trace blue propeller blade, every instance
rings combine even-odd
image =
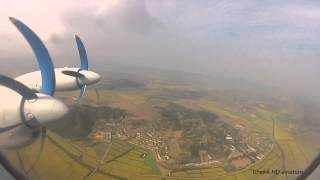
[[[80,38],[77,35],[75,36],[78,49],[80,57],[81,66],[81,70],[88,70],[88,60],[86,51],[84,46]]]
[[[86,90],[86,85],[85,85],[81,87],[80,92],[80,98],[82,98]]]
[[[50,56],[48,52],[48,51],[43,43],[35,33],[26,25],[20,21],[12,17],[9,17],[10,20],[22,34],[32,48],[33,52],[35,53],[38,64],[40,68],[42,81],[41,93],[46,94],[52,96],[54,95],[55,85],[56,84],[55,79],[54,65],[53,64]]]

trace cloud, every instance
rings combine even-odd
[[[59,31],[49,31],[45,40],[51,54],[57,66],[79,65],[78,54],[73,34],[78,34],[85,43],[92,67],[109,68],[113,64],[130,66],[153,67],[202,73],[217,77],[238,77],[250,80],[282,87],[287,89],[302,90],[306,87],[311,87],[317,82],[320,53],[319,49],[320,19],[320,4],[316,1],[285,0],[281,1],[268,0],[264,1],[254,0],[216,0],[200,1],[186,0],[182,1],[174,0],[115,0],[111,1],[99,1],[95,4],[91,4],[87,6],[69,5],[63,13],[54,15],[60,17],[59,22],[54,24],[60,24]],[[10,55],[5,52],[9,49],[16,49],[13,44],[6,47],[0,46],[1,56]],[[30,53],[21,48],[21,55]]]
[[[65,32],[58,35],[60,39],[64,41],[51,46],[57,54],[65,55],[65,48],[72,46],[74,46],[72,37],[75,32],[83,39],[88,49],[88,54],[99,62],[103,62],[107,63],[112,61],[124,64],[139,64],[137,65],[153,64],[156,66],[168,63],[168,53],[170,54],[174,53],[170,47],[174,48],[176,42],[172,41],[175,32],[170,32],[166,25],[161,22],[155,17],[150,14],[146,7],[144,1],[123,1],[123,3],[117,4],[110,10],[95,14],[93,10],[87,9],[78,9],[68,12],[61,17],[65,28]],[[56,34],[50,40],[57,39]]]

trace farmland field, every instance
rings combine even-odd
[[[131,117],[144,119],[142,127],[152,127],[148,123],[161,119],[160,109],[172,103],[194,111],[207,111],[215,114],[226,123],[233,126],[240,125],[249,131],[260,133],[273,142],[272,146],[262,159],[255,162],[244,168],[236,169],[227,169],[222,164],[209,167],[175,168],[171,169],[158,159],[155,152],[149,149],[130,143],[128,139],[122,139],[115,136],[110,143],[93,143],[86,139],[82,140],[65,138],[53,131],[49,130],[43,150],[38,161],[36,161],[40,146],[40,140],[25,148],[5,152],[15,165],[24,171],[33,179],[140,179],[159,179],[163,177],[170,179],[235,179],[239,180],[246,179],[292,179],[296,175],[275,174],[270,171],[275,170],[302,170],[315,155],[318,150],[309,144],[285,122],[280,119],[281,111],[275,111],[267,105],[261,103],[249,106],[241,109],[231,104],[211,99],[213,89],[207,90],[203,88],[198,92],[196,86],[184,85],[166,85],[158,82],[148,84],[147,88],[139,90],[123,90],[119,91],[111,90],[100,90],[98,103],[94,91],[89,90],[84,100],[97,106],[109,106],[126,110]],[[259,170],[269,170],[268,174],[255,173]],[[76,91],[63,96],[77,96]]]
[[[56,134],[49,131],[45,146],[41,154],[41,157],[29,174],[34,179],[42,179],[46,177],[46,179],[81,179],[89,175],[94,170],[98,163],[99,158],[93,147],[84,144],[67,142]],[[126,179],[138,176],[159,176],[160,172],[153,156],[149,151],[140,148],[123,141],[114,141],[111,145],[106,158],[102,163],[97,173],[90,178],[95,179],[100,177],[118,179]],[[34,152],[38,153],[39,142],[36,142],[27,148],[16,151],[8,151],[7,153],[9,157],[17,167],[28,171],[27,167],[31,167],[35,159]],[[145,159],[140,157],[142,153],[148,154]],[[57,174],[53,177],[51,173]]]

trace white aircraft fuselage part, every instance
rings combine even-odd
[[[35,118],[41,124],[59,119],[64,116],[68,113],[68,109],[66,105],[60,101],[50,96],[45,95],[40,93],[37,93],[38,98],[33,100],[25,100],[23,107],[23,117],[21,117],[21,113],[20,109],[22,100],[22,96],[14,91],[6,87],[0,85],[0,101],[1,99],[0,108],[0,149],[5,148],[10,148],[23,146],[29,143],[33,142],[34,137],[33,136],[34,130],[33,130],[25,125],[22,118],[25,118],[26,122],[30,121],[30,120]]]
[[[101,78],[101,76],[93,71],[82,70],[79,72],[85,76],[85,78],[81,78],[77,80],[77,78],[62,73],[62,71],[73,71],[77,72],[80,68],[70,68],[66,67],[64,68],[55,68],[56,82],[56,91],[67,91],[78,90],[79,88],[79,83],[82,85],[91,85],[97,83]],[[33,72],[21,75],[14,79],[24,84],[30,88],[39,91],[41,88],[41,75],[40,71],[35,71]],[[79,81],[78,83],[76,82]]]

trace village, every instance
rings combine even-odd
[[[103,119],[98,119],[95,123],[94,127],[88,137],[93,143],[111,143],[113,138],[124,140],[134,145],[145,148],[151,151],[159,162],[166,162],[172,159],[170,150],[166,138],[162,136],[152,128],[147,126],[142,128],[133,128],[127,124],[124,120],[119,121],[115,121]],[[255,133],[254,136],[248,137],[244,137],[239,144],[234,143],[234,138],[230,134],[226,134],[225,139],[226,143],[225,148],[229,152],[225,159],[229,166],[237,169],[246,167],[264,158],[266,153],[270,152],[274,145],[265,137]],[[206,151],[199,151],[200,162],[180,164],[181,167],[186,167],[190,168],[215,166],[219,166],[223,164],[222,159],[216,160],[212,154],[211,155]],[[237,125],[239,130],[239,125]]]
[[[126,140],[130,143],[147,149],[154,153],[158,161],[169,160],[170,158],[169,154],[168,147],[161,136],[157,135],[154,130],[148,129],[149,130],[143,129],[133,130],[129,128],[123,121],[119,122],[113,122],[109,120],[101,119],[96,121],[92,131],[91,132],[88,137],[92,142],[97,143],[102,142],[107,143],[111,143],[112,139],[115,138]]]

